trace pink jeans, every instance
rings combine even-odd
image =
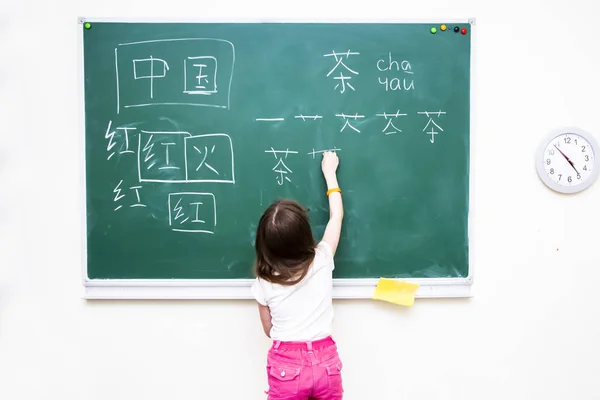
[[[342,366],[335,342],[331,337],[311,342],[286,342],[274,341],[273,345],[269,351],[267,359],[267,371],[269,387],[268,400],[341,400],[343,396],[342,378],[341,374]]]

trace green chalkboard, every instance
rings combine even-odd
[[[411,278],[463,278],[469,276],[468,247],[471,34],[468,23],[432,31],[430,23],[121,23],[97,22],[82,28],[84,62],[87,279],[250,279],[255,231],[261,212],[276,198],[298,199],[308,209],[316,238],[321,236],[329,213],[320,169],[321,151],[335,148],[340,157],[339,180],[343,192],[345,218],[334,278],[406,277]],[[467,29],[466,33],[453,31],[456,26]]]

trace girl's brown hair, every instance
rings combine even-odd
[[[280,200],[275,202],[265,210],[259,222],[256,234],[255,248],[256,252],[256,259],[254,270],[256,276],[270,282],[283,285],[294,285],[301,281],[306,275],[314,259],[316,246],[307,214],[305,210],[298,202],[289,200]]]

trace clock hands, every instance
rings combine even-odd
[[[561,154],[567,161],[572,167],[576,172],[579,176],[579,173],[574,165],[573,161],[570,160],[568,156],[567,156],[555,145],[553,145]]]

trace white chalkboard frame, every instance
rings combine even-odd
[[[87,273],[87,254],[85,148],[85,107],[84,84],[83,29],[78,28],[78,68],[79,90],[80,162],[81,208],[82,274],[83,298],[90,300],[99,299],[107,300],[166,299],[178,300],[185,299],[252,299],[250,289],[253,279],[217,279],[213,280],[197,279],[89,279]],[[420,284],[416,298],[466,298],[474,296],[472,289],[474,272],[473,219],[476,214],[473,185],[473,175],[476,171],[476,154],[473,150],[477,138],[474,134],[476,110],[475,96],[476,88],[476,18],[416,20],[364,19],[338,21],[330,19],[317,19],[305,20],[283,19],[245,20],[157,19],[130,18],[124,19],[79,17],[78,24],[101,22],[138,22],[142,23],[179,22],[222,22],[226,23],[245,22],[284,22],[375,23],[429,23],[437,25],[444,24],[469,24],[471,39],[470,126],[469,216],[468,221],[469,253],[469,275],[464,278],[403,279],[406,281]],[[363,299],[372,298],[378,279],[334,279],[333,288],[333,299]]]

